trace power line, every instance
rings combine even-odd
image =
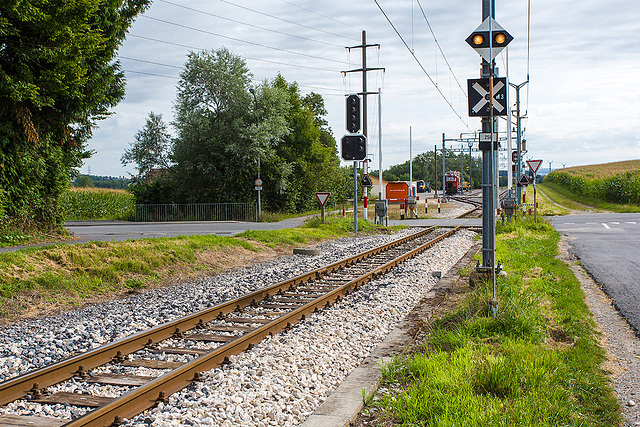
[[[242,21],[236,20],[201,10],[182,5],[166,0],[159,0],[159,1],[181,8],[214,17],[220,19],[239,24],[262,30],[271,32],[312,42],[337,47],[341,47],[342,45],[322,41],[308,38],[301,36],[280,31],[247,23]]]
[[[138,71],[133,70],[123,69],[123,71],[130,73],[140,74],[145,75],[157,77],[167,78],[176,80],[180,80],[180,78],[179,77],[163,75],[153,73]]]
[[[285,0],[280,0],[285,3],[316,15],[335,22],[345,26],[349,28],[349,29],[353,29],[353,26],[350,24],[348,24],[334,18],[321,14],[310,9],[305,8],[296,4]],[[351,39],[354,40],[356,39]]]
[[[288,20],[272,15],[244,6],[237,4],[227,0],[218,0],[227,4],[258,14],[265,16],[288,23],[294,25],[320,32],[330,35],[352,40],[356,40],[356,39],[348,37],[338,34],[327,31],[302,24],[292,21]]]
[[[438,48],[451,74],[454,78],[458,86],[462,92],[465,96],[466,99],[467,95],[465,91],[462,87],[457,77],[453,71],[450,64],[445,55],[440,45],[432,28],[424,10],[420,2],[420,0],[416,0],[417,3],[427,24],[429,29]]]
[[[323,68],[313,67],[297,64],[293,64],[282,62],[262,59],[253,57],[243,56],[244,59],[274,64],[278,65],[282,65],[295,68],[301,68],[314,70],[319,71],[335,73],[338,72],[335,70],[325,69]],[[154,38],[150,37],[142,36],[130,33],[128,36],[156,42],[164,44],[187,48],[188,49],[202,51],[208,50],[205,48],[182,44]],[[125,58],[131,60],[138,60],[131,58]]]
[[[265,48],[283,52],[306,57],[332,62],[343,64],[343,62],[336,60],[298,52],[266,45],[259,43],[228,36],[213,32],[192,27],[145,15],[142,15],[144,18],[186,29],[227,39],[252,45]]]
[[[182,69],[183,67],[167,64],[151,61],[133,58],[122,56],[119,55],[118,58],[122,59],[127,60],[145,63],[162,66],[178,69]]]
[[[139,71],[126,69],[123,69],[124,72],[131,73],[140,74],[149,76],[165,78],[176,80],[180,80],[180,77],[164,75],[153,73]],[[339,94],[330,94],[333,95],[338,95],[342,96],[342,90],[340,89],[329,88],[323,87],[304,85],[297,83],[298,87],[303,88],[311,89],[315,89],[323,91],[335,92],[339,92]],[[254,79],[250,79],[254,82],[258,83],[262,83],[262,80]],[[173,67],[173,66],[166,64],[157,64],[160,65],[165,65]],[[144,62],[151,62],[149,61],[141,61]]]
[[[472,130],[453,106],[451,102],[449,101],[430,75],[426,70],[410,47],[408,45],[388,16],[384,11],[380,5],[377,0],[374,1],[378,7],[393,29],[414,59],[436,89],[441,96],[449,106],[454,113],[462,122],[469,131],[473,131]]]

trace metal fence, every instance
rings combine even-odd
[[[155,204],[135,205],[135,222],[141,222],[191,221],[256,221],[257,214],[255,203],[202,203],[200,204]]]

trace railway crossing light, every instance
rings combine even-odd
[[[473,48],[489,63],[513,40],[513,37],[506,31],[491,17],[487,17],[479,27],[467,37],[466,42]]]
[[[352,133],[356,133],[360,130],[361,126],[360,111],[360,98],[357,94],[352,94],[347,97],[346,104],[346,128],[348,132]]]
[[[344,135],[341,141],[342,155],[342,159],[346,161],[355,160],[364,160],[366,157],[366,151],[367,145],[365,136],[361,135]]]

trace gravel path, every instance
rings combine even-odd
[[[563,236],[560,245],[560,253],[559,258],[567,263],[581,283],[588,304],[601,333],[601,345],[606,348],[608,355],[608,361],[604,367],[612,373],[613,386],[621,406],[624,421],[622,426],[640,426],[640,340],[630,326],[615,308],[611,300],[579,264],[577,259],[571,252],[569,241],[567,237]]]
[[[130,426],[162,425],[261,426],[293,426],[299,424],[314,411],[326,397],[371,351],[436,282],[431,273],[435,270],[447,271],[472,245],[474,233],[462,231],[446,244],[442,243],[404,264],[383,278],[370,283],[332,307],[312,316],[289,331],[265,340],[250,351],[234,357],[229,365],[204,373],[205,380],[171,396],[168,402],[125,423]],[[238,296],[277,281],[285,279],[397,238],[393,235],[348,238],[319,245],[323,255],[311,257],[293,255],[225,274],[148,292],[125,299],[92,306],[53,317],[31,320],[0,328],[0,381],[60,359],[69,353],[82,351]],[[40,415],[69,418],[81,415],[82,411],[71,412],[63,406],[45,409],[41,405],[19,401],[0,409],[0,414]],[[70,382],[55,389],[78,392],[85,391],[87,386]],[[107,390],[114,395],[124,390],[118,386]],[[404,235],[416,231],[409,229],[398,233]]]

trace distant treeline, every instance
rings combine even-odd
[[[94,187],[98,188],[121,189],[127,189],[131,180],[123,177],[99,176],[93,175],[81,175],[72,183],[77,187]]]

